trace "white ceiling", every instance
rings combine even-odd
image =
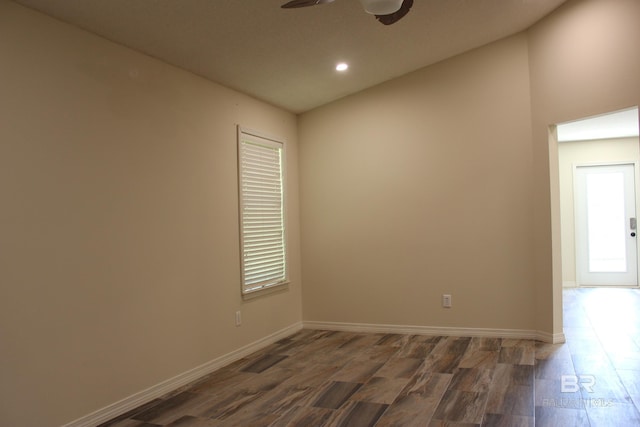
[[[600,115],[593,117],[578,120],[557,125],[557,138],[559,142],[580,141],[638,136],[640,131],[639,124],[638,107]]]
[[[296,113],[300,113],[447,58],[524,30],[562,4],[566,0],[414,0],[413,8],[405,18],[390,26],[384,26],[362,10],[359,0],[337,0],[333,3],[298,9],[280,9],[283,0],[16,0],[17,2],[204,77]],[[337,73],[334,68],[338,61],[348,62],[351,66],[345,74]]]

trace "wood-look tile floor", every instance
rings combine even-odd
[[[100,427],[326,426],[581,426],[640,426],[640,289],[571,289],[564,292],[566,344],[553,345],[530,340],[358,333],[304,330],[217,371],[163,398],[151,402]]]

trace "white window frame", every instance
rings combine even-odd
[[[238,168],[239,202],[240,252],[241,264],[241,290],[244,298],[260,295],[268,291],[279,290],[288,284],[288,266],[286,204],[286,161],[284,141],[238,125]],[[259,195],[246,190],[253,185],[260,182],[260,177],[250,174],[263,165],[266,172],[270,169],[273,177],[274,158],[269,158],[269,152],[274,153],[274,149],[279,156],[279,180],[271,181],[270,185],[275,185],[275,192],[261,190]],[[265,196],[271,204],[269,208],[271,217],[268,222],[262,215],[268,215],[265,210],[256,205],[255,200]],[[259,239],[266,238],[268,233],[271,238],[266,242],[269,246],[267,250],[252,251],[251,247],[255,248]],[[259,155],[267,155],[268,162],[262,165],[257,160]],[[274,228],[279,229],[274,237]]]

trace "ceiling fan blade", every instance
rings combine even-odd
[[[298,8],[312,6],[320,4],[330,3],[334,1],[335,0],[292,0],[282,5],[281,8]]]
[[[404,0],[399,10],[391,14],[385,15],[375,15],[376,19],[380,22],[385,25],[390,25],[396,22],[402,18],[408,13],[411,8],[413,4],[413,0]]]

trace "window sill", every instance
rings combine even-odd
[[[242,294],[242,299],[246,301],[247,300],[251,300],[262,297],[268,295],[276,293],[284,292],[289,290],[289,282],[285,282],[263,288],[247,292]]]

